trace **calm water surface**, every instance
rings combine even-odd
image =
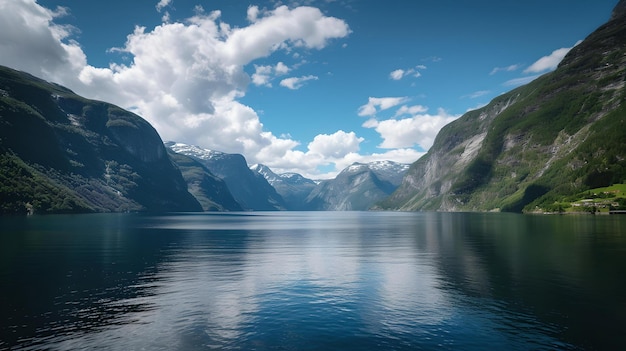
[[[531,216],[502,214],[341,212],[281,212],[273,213],[186,214],[162,216],[130,215],[95,215],[0,218],[0,349],[23,350],[74,350],[80,349],[139,350],[503,350],[573,349],[626,350],[626,216]]]

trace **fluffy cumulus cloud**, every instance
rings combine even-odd
[[[359,150],[359,144],[365,139],[357,137],[354,132],[347,133],[341,130],[331,135],[322,134],[316,136],[312,142],[308,146],[309,151],[312,153],[318,154],[325,157],[330,157],[335,159],[339,159],[352,152],[355,152]]]
[[[67,14],[67,10],[60,7],[54,10],[50,10],[37,5],[34,0],[16,0],[14,1],[0,1],[0,63],[18,69],[55,81],[69,81],[73,83],[77,81],[76,73],[86,66],[87,60],[85,55],[77,42],[68,39],[75,29],[71,27],[54,24],[55,19]]]
[[[459,117],[457,116],[449,115],[443,109],[439,109],[437,114],[433,115],[426,113],[428,109],[421,105],[401,105],[396,111],[392,118],[381,120],[375,117],[370,117],[362,126],[366,128],[371,128],[378,132],[383,140],[379,147],[386,149],[409,149],[417,146],[424,150],[428,150],[432,145],[437,134],[442,127]],[[368,104],[361,106],[362,116],[373,116],[376,111],[373,110],[375,106],[381,106],[381,99],[370,98]],[[407,100],[406,98],[383,98],[386,103],[385,107],[390,108],[401,104]]]
[[[290,68],[282,62],[278,62],[275,66],[267,65],[254,65],[255,69],[255,73],[252,76],[252,81],[254,85],[261,86],[265,86],[272,87],[271,81],[274,77],[284,75],[290,72]]]
[[[401,155],[415,157],[415,161],[423,154],[412,149],[418,147],[423,150],[428,150],[432,145],[437,134],[442,127],[459,117],[447,114],[442,108],[434,115],[428,114],[428,108],[421,105],[407,105],[411,98],[405,97],[387,97],[381,98],[369,97],[368,103],[359,107],[357,115],[368,118],[361,127],[373,129],[378,133],[383,141],[378,147],[389,151],[378,155],[397,160],[401,159]],[[380,116],[384,110],[391,118],[385,119]],[[372,160],[379,160],[375,156]]]
[[[233,27],[221,21],[219,10],[206,14],[200,7],[194,16],[182,22],[169,23],[169,18],[151,30],[140,26],[128,35],[124,47],[112,49],[131,58],[131,62],[126,64],[113,63],[106,67],[95,67],[87,64],[87,59],[78,42],[72,40],[75,28],[54,24],[57,18],[68,13],[63,7],[52,10],[42,7],[33,0],[0,1],[0,64],[22,70],[69,87],[81,95],[114,103],[141,115],[154,125],[165,140],[179,140],[226,152],[243,153],[250,162],[285,168],[312,167],[327,163],[325,156],[336,157],[354,152],[362,140],[353,133],[340,132],[319,136],[309,144],[310,150],[305,152],[294,150],[300,143],[287,137],[277,137],[265,129],[256,111],[240,102],[249,84],[269,85],[272,79],[290,72],[290,68],[281,62],[272,66],[256,66],[252,78],[244,71],[244,67],[279,50],[322,50],[332,40],[349,36],[350,30],[345,21],[324,15],[318,8],[280,6],[273,10],[262,10],[253,6],[247,10],[248,27]],[[282,81],[281,85],[295,89],[315,76],[306,76]],[[155,5],[158,12],[171,5],[171,0],[161,0]]]

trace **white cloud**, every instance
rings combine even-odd
[[[519,69],[520,65],[516,64],[515,64],[513,65],[512,65],[504,67],[495,67],[490,73],[490,75],[493,75],[500,72],[511,72],[516,70]]]
[[[254,65],[255,69],[255,72],[252,76],[252,83],[258,86],[265,86],[272,87],[271,81],[274,77],[286,74],[292,70],[282,62],[278,62],[275,66],[267,65]]]
[[[437,115],[423,114],[417,114],[409,118],[397,119],[391,119],[380,121],[376,121],[370,120],[362,126],[369,128],[374,128],[380,135],[383,141],[378,147],[391,149],[402,148],[410,148],[416,145],[427,151],[432,145],[437,134],[442,127],[459,117],[457,116],[448,115],[443,109],[440,109]]]
[[[168,6],[172,3],[172,0],[161,0],[157,3],[156,8],[159,13],[160,11],[161,13],[162,9]]]
[[[407,69],[397,69],[391,72],[390,75],[390,79],[395,80],[400,80],[405,77],[408,76],[412,76],[416,78],[420,77],[421,75],[420,70],[425,70],[427,67],[424,65],[418,65],[414,67]]]
[[[165,140],[175,140],[225,152],[242,153],[250,163],[264,163],[278,171],[294,171],[310,177],[321,178],[332,176],[351,163],[387,159],[410,163],[424,154],[408,147],[367,155],[359,155],[359,146],[365,140],[354,132],[337,131],[331,134],[320,134],[307,144],[307,151],[295,150],[301,143],[288,136],[276,136],[265,129],[256,111],[240,102],[249,84],[269,85],[275,77],[287,74],[293,69],[282,62],[272,65],[255,65],[252,76],[245,73],[244,67],[281,49],[296,57],[298,49],[322,49],[331,39],[345,37],[350,33],[347,24],[341,20],[323,15],[318,9],[306,7],[290,10],[282,6],[273,11],[260,11],[251,7],[247,14],[250,26],[238,28],[219,21],[221,13],[217,11],[206,14],[199,6],[195,15],[184,22],[164,23],[151,30],[138,26],[128,37],[124,47],[111,49],[133,58],[129,64],[112,63],[107,67],[90,66],[79,44],[71,39],[75,28],[54,24],[55,19],[67,13],[63,8],[52,11],[39,6],[34,0],[19,0],[10,2],[0,1],[0,63],[67,86],[83,96],[108,101],[129,109],[147,119],[159,132]],[[369,116],[405,103],[406,97],[372,98],[358,110],[360,115]],[[373,120],[371,128],[376,128],[384,139],[383,147],[393,142],[385,126],[390,122]],[[281,84],[294,89],[317,76],[290,77]],[[400,106],[396,116],[426,112],[424,106]],[[320,173],[318,167],[334,165],[335,170],[326,174]],[[161,8],[171,5],[171,1],[160,1]]]
[[[581,43],[579,40],[573,47],[566,48],[562,48],[555,50],[549,55],[543,57],[538,60],[526,69],[525,68],[524,73],[540,73],[556,69],[558,65],[563,59],[570,50],[575,46]]]
[[[323,156],[325,158],[340,159],[350,153],[358,151],[360,143],[365,139],[356,136],[354,132],[345,133],[342,129],[332,134],[328,135],[324,134],[317,135],[312,142],[308,144],[309,152]]]
[[[252,83],[258,86],[271,86],[270,80],[273,69],[273,66],[254,65],[255,69],[255,73],[252,76]]]
[[[274,67],[274,71],[275,71],[277,75],[282,75],[286,74],[290,72],[290,68],[282,62],[278,62],[276,66]]]
[[[247,11],[247,19],[251,22],[255,22],[257,21],[260,10],[259,10],[258,6],[250,6]]]
[[[555,70],[563,59],[571,49],[583,41],[578,41],[572,47],[566,48],[561,48],[553,51],[550,55],[544,56],[539,59],[523,71],[524,74],[533,74],[509,80],[503,83],[503,86],[510,87],[514,87],[524,85],[534,80],[544,73],[550,71]],[[500,71],[511,71],[519,69],[519,65],[514,65],[504,68],[495,68],[490,74],[494,74]]]
[[[220,48],[220,55],[225,60],[236,65],[244,65],[255,59],[267,56],[274,51],[287,46],[298,47],[303,47],[311,49],[321,49],[326,46],[329,39],[346,37],[350,31],[346,23],[342,20],[332,17],[324,16],[319,9],[311,7],[298,7],[291,10],[285,6],[280,6],[274,10],[267,12],[263,18],[258,19],[248,27],[234,29]]]
[[[66,9],[60,8],[54,11],[42,7],[36,4],[34,0],[19,0],[17,1],[0,1],[0,63],[16,69],[23,70],[40,77],[57,82],[66,80],[67,72],[76,73],[86,65],[87,59],[79,45],[76,41],[67,40],[72,33],[73,27],[58,25],[52,21],[68,13]],[[71,82],[77,82],[75,73]]]
[[[382,98],[370,97],[369,96],[368,103],[359,107],[358,112],[358,116],[372,116],[381,111],[386,110],[393,107],[401,104],[407,101],[407,97],[386,97]]]
[[[428,108],[424,106],[420,105],[415,105],[411,106],[403,105],[396,111],[395,116],[408,115],[413,115],[427,112]]]
[[[393,71],[390,73],[390,78],[394,80],[399,80],[403,78],[404,76],[405,71],[402,69],[398,69]]]
[[[170,22],[171,17],[169,12],[167,11],[165,11],[162,17],[162,22],[166,23]]]
[[[292,77],[284,79],[280,82],[280,85],[287,88],[292,90],[296,90],[302,87],[306,81],[314,80],[318,80],[318,76],[309,75],[308,76],[296,77]]]
[[[294,56],[299,49],[322,49],[333,39],[346,37],[350,32],[348,25],[341,19],[325,16],[318,8],[300,7],[292,9],[282,6],[270,11],[261,11],[251,6],[246,14],[251,23],[244,27],[232,27],[220,20],[221,13],[217,10],[207,14],[199,5],[196,9],[196,15],[182,22],[164,23],[150,30],[139,26],[129,35],[123,47],[111,50],[123,53],[132,59],[129,64],[112,63],[107,67],[95,67],[87,64],[87,58],[78,43],[71,39],[73,28],[54,24],[55,19],[67,12],[61,8],[53,11],[40,6],[33,0],[0,1],[0,64],[19,69],[66,86],[84,96],[110,102],[129,109],[147,119],[165,140],[175,140],[221,151],[244,154],[249,162],[286,167],[309,167],[299,171],[314,173],[317,166],[331,162],[323,157],[332,149],[323,147],[326,136],[315,138],[310,144],[314,151],[303,152],[295,150],[300,142],[284,137],[278,137],[265,129],[256,111],[238,101],[243,96],[249,84],[267,85],[271,78],[289,73],[290,68],[281,62],[273,66],[256,66],[252,78],[245,73],[244,67],[279,50],[285,50]],[[331,155],[344,154],[353,150],[363,140],[352,133],[330,135],[342,140]],[[307,79],[317,79],[312,76],[306,76],[285,85],[295,88]],[[171,1],[158,1],[157,10],[171,5]]]

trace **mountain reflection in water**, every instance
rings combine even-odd
[[[191,350],[204,349],[352,350],[475,349],[626,349],[626,294],[626,216],[531,216],[504,214],[353,212],[254,212],[215,214],[176,214],[160,216],[114,214],[17,218],[0,218],[0,288],[4,292],[0,309],[0,349],[24,350],[35,349]]]

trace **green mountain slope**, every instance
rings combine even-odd
[[[159,136],[152,126],[140,117],[110,104],[85,99],[62,87],[44,81],[33,76],[4,67],[0,68],[0,213],[118,212],[125,211],[194,211],[201,210],[200,204],[187,191],[187,187],[180,172],[171,161]]]
[[[626,2],[620,1],[609,22],[599,28],[568,54],[556,70],[495,99],[487,106],[467,113],[442,129],[428,153],[412,165],[399,188],[377,208],[383,209],[461,211],[525,211],[546,210],[563,197],[589,189],[626,182],[626,93],[624,86],[626,75]]]

